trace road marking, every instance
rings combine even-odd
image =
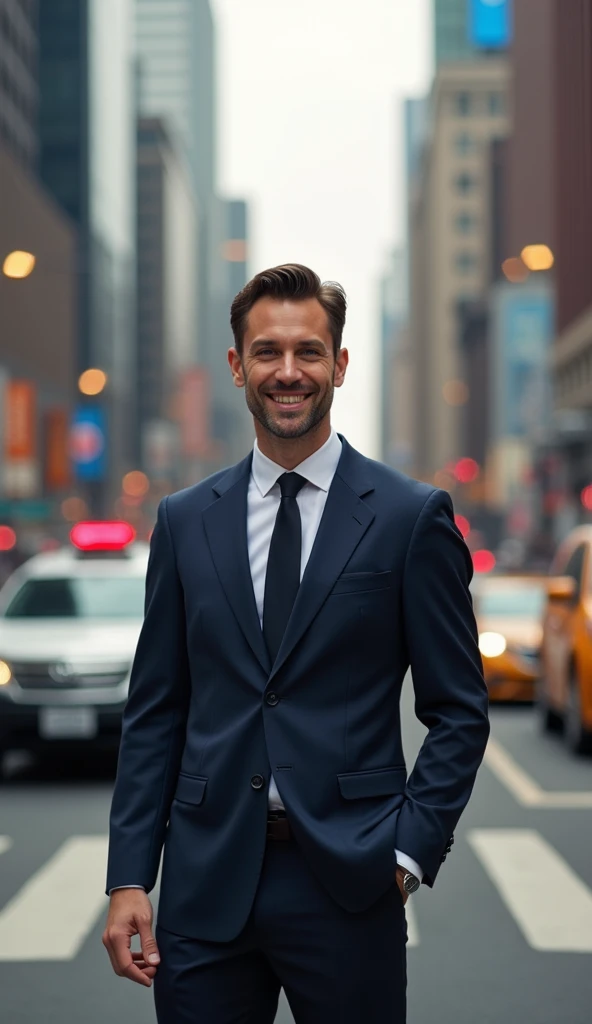
[[[586,791],[554,792],[543,790],[535,780],[524,770],[497,740],[490,737],[484,759],[486,764],[520,805],[527,807],[546,808],[570,808],[581,809],[592,808],[592,792]]]
[[[65,842],[51,859],[33,875],[0,912],[0,961],[53,961],[70,960],[76,955],[85,938],[107,904],[107,897],[103,894],[108,840],[107,836],[73,836]]]
[[[417,924],[417,919],[412,902],[414,897],[410,896],[406,903],[405,910],[407,922],[407,929],[408,933],[407,946],[409,948],[419,946],[419,934]]]
[[[0,835],[0,855],[10,849],[13,844],[12,838],[8,836]]]
[[[477,829],[469,832],[468,839],[529,945],[537,951],[592,953],[592,892],[559,854],[535,829]]]

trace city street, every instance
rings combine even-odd
[[[503,1019],[508,1024],[588,1023],[592,998],[592,761],[572,759],[558,738],[540,737],[532,708],[492,708],[492,741],[470,805],[434,891],[422,887],[409,909],[409,1024],[489,1024]],[[101,1024],[110,1019],[140,1024],[153,1020],[152,994],[113,975],[100,940],[107,901],[103,894],[107,820],[114,764],[101,761],[89,770],[52,762],[42,765],[16,765],[0,791],[0,985],[3,1023],[21,1024],[43,1019],[44,1024]],[[423,735],[413,717],[411,689],[407,687],[404,711],[404,736],[409,766]],[[286,1002],[282,1001],[277,1024],[292,1022]]]

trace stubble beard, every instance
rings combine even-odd
[[[266,405],[266,399],[261,397],[251,386],[247,377],[245,381],[245,394],[247,406],[251,413],[264,429],[277,438],[292,439],[304,436],[315,429],[327,415],[332,407],[334,392],[334,386],[333,381],[321,395],[312,395],[309,400],[310,408],[303,420],[296,420],[293,424],[288,421],[281,423],[277,422]],[[291,389],[286,389],[282,393],[289,394]]]

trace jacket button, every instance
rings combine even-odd
[[[254,775],[251,779],[251,785],[253,789],[258,790],[262,789],[265,783],[264,777],[260,775]]]
[[[278,695],[273,692],[271,692],[266,695],[266,701],[267,705],[271,706],[275,706],[279,703],[280,699]]]

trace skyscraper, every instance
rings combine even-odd
[[[443,63],[448,63],[475,58],[475,49],[469,40],[468,29],[468,8],[470,0],[434,0],[434,53],[436,69]]]

